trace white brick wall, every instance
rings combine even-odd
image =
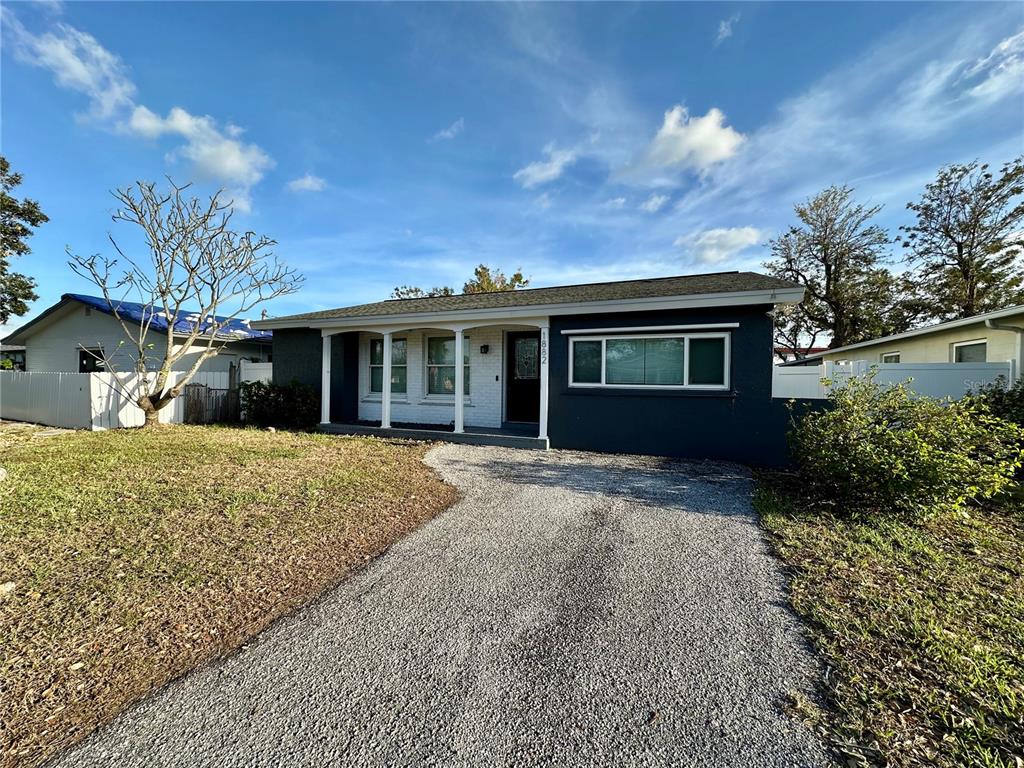
[[[470,392],[464,407],[464,421],[467,426],[500,427],[502,422],[504,382],[503,330],[499,327],[473,328],[466,332],[470,371]],[[407,342],[407,394],[392,394],[392,423],[447,424],[454,422],[454,398],[426,394],[425,337],[436,335],[452,335],[441,331],[416,331],[395,334],[395,338],[405,338]],[[360,420],[379,421],[381,416],[380,395],[369,393],[369,341],[375,335],[361,333],[359,347],[359,403],[358,412]],[[485,344],[489,346],[488,354],[481,354],[480,347]]]

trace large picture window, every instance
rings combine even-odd
[[[455,395],[456,360],[455,355],[455,339],[453,335],[449,337],[427,337],[427,358],[426,362],[427,380],[427,394],[432,395]],[[464,361],[464,394],[469,396],[470,392],[469,339],[467,335],[463,341]]]
[[[403,394],[407,392],[407,347],[405,339],[392,339],[391,382],[391,392]],[[383,361],[384,343],[382,338],[375,338],[370,340],[370,393],[383,393]]]
[[[729,335],[720,333],[653,336],[630,335],[570,338],[570,387],[618,387],[726,389],[729,385]]]

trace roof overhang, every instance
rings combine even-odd
[[[515,322],[538,317],[665,310],[675,310],[749,305],[771,305],[800,303],[804,294],[803,287],[770,290],[715,293],[605,301],[599,301],[462,310],[327,318],[288,318],[253,321],[250,326],[259,329],[314,328],[323,329],[343,329],[381,327],[429,327],[433,324],[453,324],[491,322]]]
[[[7,345],[11,344],[24,346],[30,337],[44,328],[54,321],[66,315],[69,307],[76,306],[86,306],[73,297],[63,296],[61,300],[45,310],[38,316],[0,340],[2,344]],[[272,344],[272,338],[242,338],[229,335],[218,335],[214,341],[221,344],[244,343],[263,345]],[[202,334],[197,337],[196,342],[205,342],[210,340],[208,335]],[[150,329],[150,333],[166,335],[164,331],[157,329]],[[175,331],[175,339],[188,335],[180,331]],[[132,319],[125,318],[125,322],[136,324]],[[111,318],[116,316],[108,314]]]
[[[1016,305],[1007,308],[977,315],[970,317],[946,322],[866,341],[825,350],[825,351],[804,357],[797,361],[792,361],[782,365],[793,365],[809,360],[818,360],[828,355],[895,342],[905,339],[946,331],[978,324],[984,324],[989,320],[995,320],[1016,315],[1024,315],[1024,305]]]

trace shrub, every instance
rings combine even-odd
[[[1024,379],[1017,379],[1008,389],[1005,385],[1005,380],[1001,378],[997,382],[981,387],[974,393],[974,397],[985,403],[993,415],[1024,427]]]
[[[962,512],[969,501],[990,497],[1012,484],[1015,471],[1021,466],[1021,427],[992,414],[984,401],[976,397],[952,401],[915,396],[905,385],[879,385],[872,376],[853,378],[847,386],[831,390],[829,408],[797,417],[789,439],[806,488],[821,500],[835,504],[840,511],[852,513],[872,512],[929,515],[945,511]]]
[[[268,384],[260,381],[240,383],[241,404],[245,422],[263,427],[271,426],[292,429],[308,429],[318,423],[320,415],[320,398],[312,387],[293,380],[289,385]]]

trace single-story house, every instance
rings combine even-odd
[[[1018,305],[961,319],[944,322],[894,335],[826,350],[803,358],[787,365],[817,365],[823,360],[839,363],[862,361],[870,363],[959,363],[1012,362],[1016,377],[1021,373],[1021,362],[1024,358],[1024,306]]]
[[[134,370],[137,352],[127,338],[112,306],[104,298],[77,294],[64,294],[60,301],[3,339],[3,343],[25,346],[25,370],[29,372],[94,372],[103,370],[102,358],[109,355],[114,370],[126,372]],[[214,342],[221,348],[218,355],[205,361],[200,370],[204,372],[227,372],[243,359],[255,362],[270,361],[272,332],[250,328],[249,320],[235,319],[228,322],[226,340]],[[161,312],[155,312],[151,320],[146,342],[155,344],[151,367],[156,369],[162,357],[160,349],[166,342],[168,320]],[[117,313],[129,326],[138,325],[149,316],[149,308],[144,304],[121,301],[116,303]],[[206,346],[208,338],[201,336],[199,342],[173,366],[175,371],[188,370]],[[179,317],[174,327],[175,334],[182,337],[190,332],[198,318],[194,313]]]
[[[462,295],[392,300],[255,321],[253,328],[273,329],[274,382],[284,384],[298,379],[321,392],[321,429],[436,438],[443,432],[468,441],[485,434],[487,441],[561,448],[773,463],[784,462],[787,413],[783,402],[772,399],[773,308],[802,300],[803,288],[792,282],[750,272],[719,273]]]

